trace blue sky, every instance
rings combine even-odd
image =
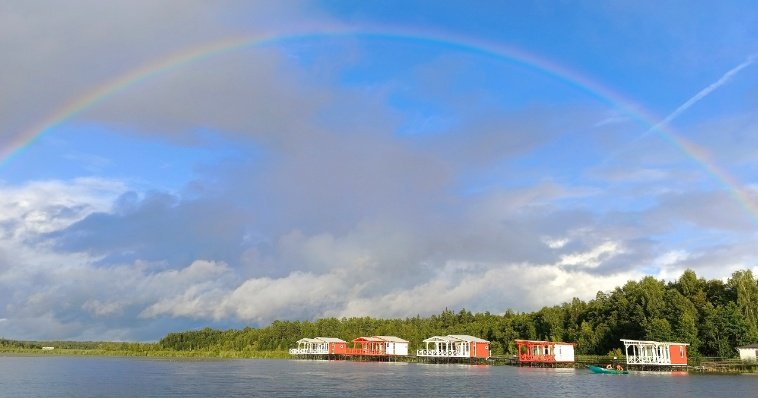
[[[275,319],[314,319],[327,316],[403,317],[462,307],[475,311],[531,311],[578,297],[584,300],[646,274],[671,281],[689,267],[705,278],[725,278],[738,269],[757,271],[758,217],[758,10],[751,2],[634,2],[346,1],[258,2],[150,1],[106,2],[78,0],[64,6],[31,0],[0,4],[0,52],[14,55],[0,65],[0,153],[13,153],[0,160],[0,337],[23,339],[154,340],[171,331],[200,327],[264,326]],[[124,87],[55,123],[22,148],[14,146],[25,132],[106,83],[179,52],[236,37],[282,36],[263,45],[243,46],[181,64]]]

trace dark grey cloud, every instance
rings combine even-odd
[[[169,267],[182,267],[196,259],[212,259],[229,263],[238,263],[244,249],[243,241],[247,218],[245,211],[222,201],[212,202],[200,200],[181,201],[178,197],[165,193],[149,192],[141,199],[133,192],[126,192],[117,199],[112,212],[95,212],[61,230],[44,235],[41,240],[54,242],[55,249],[70,252],[85,252],[93,256],[102,257],[99,262],[104,265],[113,264],[129,264],[139,260],[164,263]]]
[[[302,4],[275,2],[257,2],[253,4],[238,2],[209,3],[201,1],[172,1],[156,2],[139,0],[127,2],[103,2],[87,0],[66,2],[12,1],[0,4],[0,52],[8,55],[0,67],[0,84],[3,88],[0,98],[0,144],[11,142],[14,137],[96,89],[137,68],[173,53],[234,35],[259,33],[272,28],[284,20],[293,21],[303,20]],[[244,18],[249,24],[230,23],[235,19]],[[250,26],[256,26],[258,30],[250,30]]]

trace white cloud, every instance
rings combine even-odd
[[[544,240],[543,241],[549,248],[554,249],[559,249],[563,247],[568,243],[569,243],[570,239],[566,238],[555,239],[546,237],[542,239]]]
[[[609,241],[603,243],[598,246],[587,251],[574,253],[565,255],[562,255],[559,264],[561,266],[577,266],[585,268],[596,268],[604,261],[624,252],[623,248],[616,242]]]
[[[126,185],[119,181],[93,178],[79,178],[69,181],[32,181],[19,186],[12,186],[5,184],[0,184],[0,233],[13,234],[12,239],[17,240],[27,238],[38,234],[50,232],[60,229],[82,219],[93,212],[109,210],[116,196],[126,189]]]
[[[197,285],[175,296],[163,299],[147,308],[140,316],[148,318],[166,315],[176,317],[192,317],[217,320],[231,317],[245,322],[266,323],[283,318],[309,319],[326,316],[344,317],[348,316],[405,317],[420,313],[426,315],[436,313],[442,308],[467,308],[477,311],[504,311],[503,305],[520,310],[534,310],[547,305],[553,305],[578,297],[585,300],[591,299],[597,292],[641,276],[640,272],[628,272],[605,276],[563,270],[556,265],[512,264],[479,264],[450,262],[435,273],[429,273],[427,281],[406,289],[396,289],[390,283],[382,293],[366,294],[358,284],[353,285],[345,273],[337,272],[318,274],[295,272],[280,278],[251,278],[235,288],[223,290],[214,285]]]
[[[675,251],[671,251],[664,253],[656,259],[653,263],[656,265],[665,267],[666,266],[674,265],[686,260],[690,257],[689,252],[682,250],[677,250]]]
[[[124,305],[121,303],[114,301],[100,302],[102,301],[94,299],[96,300],[88,300],[82,305],[82,309],[88,311],[96,316],[111,316],[120,315],[123,313]]]

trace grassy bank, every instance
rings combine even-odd
[[[699,363],[698,366],[693,367],[693,370],[704,373],[738,373],[743,374],[747,373],[754,374],[758,374],[758,363],[754,361],[752,362],[744,362],[738,359],[711,359],[709,358]]]
[[[56,348],[52,350],[46,350],[31,348],[0,348],[0,355],[68,356],[103,356],[126,357],[174,358],[208,358],[231,359],[278,359],[289,358],[288,352],[282,351],[229,351],[215,350],[205,351],[201,350],[183,351],[154,349],[156,350],[126,350],[94,348],[90,349],[70,348]]]

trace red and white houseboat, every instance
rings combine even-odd
[[[446,336],[434,336],[424,340],[425,348],[417,350],[417,357],[438,358],[489,358],[490,354],[490,342],[486,340],[472,336],[466,335],[448,335]]]
[[[672,367],[687,366],[687,349],[688,343],[664,342],[637,340],[621,339],[625,347],[626,363],[630,366],[657,366]]]
[[[315,338],[304,338],[297,341],[297,348],[293,348],[288,351],[292,355],[329,355],[333,354],[337,355],[346,353],[347,349],[347,342],[338,338],[328,337],[317,337]]]
[[[515,340],[518,350],[518,359],[519,363],[528,364],[547,364],[570,363],[575,362],[574,348],[575,343],[554,342],[526,340]]]
[[[353,340],[353,347],[346,350],[346,355],[363,356],[408,356],[408,341],[395,336],[371,336],[369,337],[359,337]]]
[[[327,342],[327,350],[329,355],[341,355],[346,353],[348,344],[347,342],[341,339],[332,337],[317,337],[315,338]]]

